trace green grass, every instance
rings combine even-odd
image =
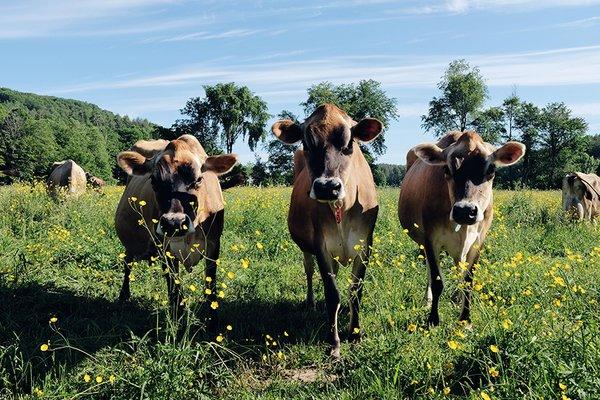
[[[443,260],[447,286],[441,302],[441,326],[429,330],[426,325],[428,310],[424,303],[426,273],[415,244],[400,229],[396,213],[398,189],[380,189],[380,217],[377,224],[372,262],[368,269],[361,313],[365,338],[359,345],[342,344],[342,361],[333,364],[326,356],[324,300],[320,280],[316,279],[317,312],[303,307],[306,287],[300,252],[289,238],[285,221],[290,188],[237,188],[226,192],[226,223],[217,283],[227,283],[219,308],[219,331],[225,340],[218,342],[197,323],[203,315],[202,290],[190,291],[189,286],[203,287],[203,267],[182,275],[181,283],[189,304],[190,322],[179,335],[166,316],[166,288],[158,267],[141,263],[133,268],[132,304],[119,307],[115,302],[122,281],[119,254],[123,251],[113,229],[113,215],[122,188],[110,187],[101,194],[92,191],[78,199],[58,204],[49,199],[42,187],[12,186],[0,189],[0,397],[155,399],[228,398],[252,399],[333,398],[497,398],[597,398],[600,388],[600,360],[599,297],[600,267],[599,228],[590,224],[572,224],[559,213],[559,192],[497,192],[496,201],[497,215],[476,275],[471,331],[458,324],[459,305],[451,300],[460,285],[459,273],[447,259]],[[340,320],[342,338],[348,335],[347,294],[349,269],[343,268],[337,281],[345,297]],[[241,259],[250,259],[249,269],[242,268]],[[41,351],[40,346],[49,343],[49,351]]]

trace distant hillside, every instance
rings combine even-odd
[[[0,87],[0,170],[17,170],[21,178],[27,179],[46,176],[50,166],[54,161],[73,159],[87,171],[105,179],[118,176],[115,157],[118,152],[126,148],[139,139],[157,137],[162,128],[145,120],[122,117],[86,102],[19,92]]]

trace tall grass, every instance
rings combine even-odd
[[[122,278],[120,254],[123,250],[114,232],[113,216],[122,188],[108,187],[101,193],[90,191],[82,197],[57,203],[49,199],[42,186],[13,186],[0,188],[0,338],[0,397],[157,399],[224,398],[473,398],[596,398],[600,390],[599,306],[600,250],[596,225],[572,223],[561,214],[559,192],[496,192],[495,220],[475,276],[472,329],[458,323],[459,305],[452,300],[461,287],[461,272],[446,257],[443,261],[447,286],[440,307],[442,324],[429,330],[425,302],[426,271],[415,244],[400,229],[396,213],[398,190],[380,189],[381,206],[361,311],[365,338],[359,345],[342,344],[342,361],[333,364],[326,356],[324,302],[320,280],[316,280],[317,312],[303,306],[306,287],[300,252],[290,239],[285,222],[290,193],[289,188],[237,188],[226,192],[226,220],[217,284],[224,297],[219,300],[219,325],[213,333],[203,327],[203,265],[180,277],[189,316],[179,331],[168,318],[166,289],[160,265],[134,264],[131,303],[122,307],[115,304]],[[349,269],[340,269],[339,288],[347,294]],[[347,336],[347,299],[339,317],[343,336]]]

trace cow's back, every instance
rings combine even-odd
[[[76,196],[84,192],[86,188],[86,178],[85,173],[81,167],[72,160],[68,160],[63,162],[55,164],[55,168],[51,172],[48,179],[48,185],[51,195],[56,196],[61,190],[65,190],[65,194]]]
[[[151,239],[148,229],[153,229],[154,223],[151,221],[158,218],[158,210],[150,181],[150,175],[143,176],[132,176],[129,178],[123,194],[118,204],[115,216],[115,226],[117,234],[119,238],[127,250],[127,254],[135,258],[142,258],[146,256],[151,243]],[[144,221],[144,225],[140,224],[140,210],[142,213]],[[141,208],[139,202],[143,200],[147,203]]]
[[[429,165],[418,158],[407,172],[402,183],[399,200],[398,209],[399,218],[402,226],[407,229],[411,238],[420,244],[424,242],[426,232],[430,232],[437,223],[445,223],[450,213],[450,200],[447,185],[442,167]]]

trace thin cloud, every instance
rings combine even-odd
[[[351,56],[254,63],[208,63],[189,66],[184,69],[149,76],[109,81],[101,81],[56,88],[50,91],[58,94],[102,90],[193,85],[227,81],[239,82],[261,91],[290,91],[304,89],[314,83],[326,80],[335,83],[347,83],[370,78],[380,81],[385,87],[404,87],[409,88],[430,87],[436,84],[450,60],[458,58],[465,58],[474,65],[478,65],[490,86],[550,86],[596,84],[600,83],[600,46],[589,46],[507,54],[497,54],[415,57],[413,61],[408,56],[392,55]]]

